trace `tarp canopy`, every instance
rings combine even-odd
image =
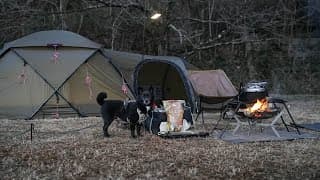
[[[11,42],[5,44],[2,54],[0,54],[0,117],[9,118],[22,118],[26,119],[35,118],[43,118],[57,116],[74,116],[75,114],[81,116],[100,115],[100,109],[95,100],[96,94],[102,91],[107,91],[109,99],[117,99],[134,98],[133,93],[129,91],[127,96],[120,90],[124,81],[119,71],[103,53],[100,45],[72,32],[52,30],[54,31],[43,31],[31,34]]]
[[[197,94],[205,99],[210,99],[219,103],[219,102],[229,98],[234,97],[238,94],[238,92],[223,70],[204,70],[202,71],[189,71],[189,78]]]

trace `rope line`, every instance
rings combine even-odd
[[[53,132],[55,131],[49,132],[33,131],[34,133],[47,134],[66,134],[74,132],[79,132],[83,130],[88,129],[95,127],[99,124],[100,124],[100,122],[98,123],[84,127],[79,129],[75,129],[61,132]],[[7,137],[3,137],[3,139],[9,139],[23,135],[31,131],[30,130],[30,129],[27,130],[21,133],[18,133],[14,135]],[[12,131],[0,131],[3,132],[14,132]]]
[[[99,124],[100,124],[100,122],[93,125],[90,125],[79,129],[75,129],[61,132],[55,132],[53,131],[49,132],[51,131],[47,132],[35,131],[35,132],[43,134],[66,134],[74,132],[79,132],[83,130],[88,129],[95,127]]]
[[[29,129],[21,133],[18,133],[14,135],[8,137],[4,137],[4,139],[9,139],[17,137],[25,134],[31,130]],[[11,131],[6,131],[9,132],[13,132]],[[3,130],[3,132],[4,132],[4,131]]]

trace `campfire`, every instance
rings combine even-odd
[[[269,97],[266,86],[268,84],[265,82],[252,82],[248,83],[244,86],[240,84],[239,94],[237,98],[231,101],[226,105],[224,114],[220,118],[235,119],[236,121],[236,127],[233,129],[232,134],[235,135],[242,125],[249,126],[249,135],[252,128],[257,126],[262,127],[270,127],[273,132],[277,137],[281,137],[279,133],[276,128],[280,119],[283,124],[288,132],[290,126],[294,127],[300,136],[300,132],[286,104],[286,101],[282,99]],[[283,115],[286,111],[291,121],[289,125],[286,121],[285,122]],[[223,135],[224,131],[220,134],[220,139]],[[261,133],[264,128],[260,128]]]
[[[245,107],[241,107],[243,108],[238,110],[242,115],[249,118],[256,119],[269,118],[277,114],[278,110],[277,108],[273,106],[273,104],[268,101],[268,94],[266,86],[268,84],[265,82],[252,82],[247,84],[243,87],[241,87],[240,98],[241,101],[245,103]]]
[[[257,99],[255,103],[251,104],[247,104],[247,109],[246,107],[243,111],[245,116],[255,118],[259,118],[263,117],[264,113],[267,112],[271,112],[271,108],[270,110],[269,105],[267,98],[263,98],[261,99]]]
[[[299,135],[300,133],[298,127],[295,122],[286,104],[285,100],[278,98],[273,98],[268,96],[268,92],[266,87],[267,83],[265,82],[250,82],[244,86],[240,83],[239,95],[237,98],[229,102],[226,106],[226,110],[225,114],[228,119],[233,118],[236,120],[236,126],[232,133],[233,135],[239,130],[242,125],[250,125],[249,134],[252,126],[270,127],[274,133],[277,137],[281,137],[276,128],[276,124],[279,120],[283,123],[289,133],[289,128],[288,124],[284,121],[283,115],[286,111],[289,116],[291,123],[296,130]],[[225,118],[224,115],[220,117]],[[219,136],[222,137],[223,133]]]

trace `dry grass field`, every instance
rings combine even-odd
[[[102,121],[100,117],[90,118],[42,119],[29,121],[21,120],[0,120],[0,163],[0,173],[1,179],[320,179],[320,139],[310,139],[287,141],[233,144],[211,137],[197,138],[164,139],[145,132],[143,137],[136,139],[130,138],[129,130],[125,129],[116,122],[112,124],[110,131],[112,138],[106,138],[102,137]],[[283,98],[289,99],[290,109],[297,123],[312,122],[320,122],[320,96],[287,96]],[[204,125],[197,121],[196,128],[210,130],[219,116],[216,112],[212,114],[205,114],[207,118]],[[34,130],[32,142],[30,135],[30,123],[34,123]]]

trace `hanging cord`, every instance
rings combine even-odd
[[[86,70],[85,84],[88,88],[89,92],[89,99],[91,100],[93,96],[92,87],[92,78],[89,76],[88,65],[87,63]]]
[[[56,110],[53,116],[53,118],[58,119],[60,118],[59,111],[59,97],[57,93],[55,94],[56,96]]]
[[[52,45],[54,49],[53,58],[53,60],[54,64],[58,64],[59,60],[59,56],[60,54],[57,49],[58,49],[58,45]]]
[[[59,106],[57,102],[56,106],[56,110],[53,116],[53,118],[58,119],[59,119],[60,115],[59,117]]]
[[[24,64],[22,68],[21,72],[18,76],[17,78],[20,85],[21,84],[25,84],[27,79],[26,70],[25,71],[26,67],[26,62],[24,62]]]

